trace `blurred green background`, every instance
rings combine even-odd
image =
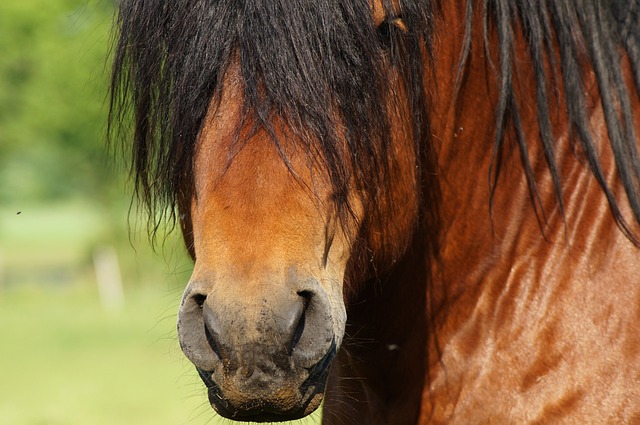
[[[176,313],[181,293],[190,275],[192,267],[176,231],[161,238],[152,251],[146,230],[145,217],[130,208],[130,192],[126,169],[106,147],[105,138],[109,68],[110,27],[115,1],[85,0],[0,0],[0,424],[14,425],[131,424],[189,424],[232,423],[215,416],[207,401],[204,386],[180,351],[175,332]]]

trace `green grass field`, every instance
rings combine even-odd
[[[96,291],[86,288],[44,288],[31,286],[4,291],[0,296],[0,369],[2,373],[0,388],[0,423],[20,425],[95,424],[193,424],[216,423],[211,417],[202,386],[188,364],[181,356],[174,332],[175,315],[173,311],[179,294],[169,294],[149,289],[127,292],[125,309],[119,313],[102,311]]]
[[[13,209],[0,210],[0,252],[2,256],[0,287],[0,425],[127,425],[228,424],[232,422],[216,416],[207,401],[205,389],[194,369],[180,351],[175,331],[176,313],[182,290],[189,277],[190,266],[176,241],[168,240],[161,255],[153,255],[143,237],[133,250],[128,241],[114,242],[113,232],[99,210],[83,204],[24,208],[18,213]],[[115,243],[122,268],[125,293],[124,308],[119,311],[105,310],[101,305],[91,263],[92,247],[105,243]],[[319,413],[313,419],[296,422],[300,424],[319,423]]]

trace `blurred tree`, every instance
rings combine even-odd
[[[162,256],[156,256],[149,250],[146,229],[147,217],[137,214],[136,204],[127,217],[131,197],[125,169],[117,164],[116,156],[106,148],[107,99],[110,67],[111,24],[116,0],[0,0],[0,277],[13,275],[13,282],[36,281],[51,279],[51,267],[75,267],[82,271],[90,261],[93,247],[113,246],[118,252],[125,285],[171,281],[168,277],[190,267],[178,231],[161,240],[158,249]]]
[[[104,126],[106,114],[109,33],[114,0],[0,0],[0,205],[19,202],[47,201],[81,197],[104,201],[112,193],[117,174],[113,172],[113,162],[105,147]]]

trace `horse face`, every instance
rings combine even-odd
[[[331,214],[331,187],[322,171],[292,144],[287,145],[285,133],[278,136],[286,150],[287,165],[269,135],[261,131],[240,139],[245,143],[234,143],[238,135],[251,126],[238,130],[240,115],[239,88],[228,77],[226,87],[217,107],[212,108],[200,137],[195,164],[195,195],[190,209],[195,259],[194,271],[181,303],[178,328],[181,348],[197,368],[208,389],[211,404],[221,415],[238,420],[267,421],[299,418],[316,409],[322,400],[329,365],[342,341],[346,319],[342,284],[350,250],[348,227],[337,225]]]
[[[392,187],[356,184],[348,195],[349,217],[337,217],[334,190],[329,174],[317,152],[309,152],[309,144],[299,143],[299,134],[287,127],[286,122],[274,118],[270,133],[253,123],[243,106],[243,79],[237,65],[227,69],[223,88],[213,101],[199,137],[194,163],[195,193],[190,205],[182,205],[188,246],[192,243],[195,268],[180,307],[178,328],[181,348],[197,368],[208,389],[211,404],[221,415],[236,420],[275,421],[299,418],[315,410],[321,404],[330,364],[342,342],[346,321],[345,296],[355,293],[355,284],[365,280],[371,271],[384,272],[400,257],[408,245],[418,216],[416,159],[408,102],[398,74],[389,69],[389,116],[391,147],[379,160],[388,162],[388,181],[393,181]],[[373,11],[375,25],[381,24],[384,18],[381,3]],[[349,160],[344,160],[348,175],[356,174]],[[373,211],[385,211],[384,217]]]

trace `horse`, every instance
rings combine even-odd
[[[637,134],[640,128],[640,0],[121,0],[117,14],[110,108],[110,134],[131,148],[136,195],[147,209],[152,233],[165,220],[179,227],[195,265],[178,312],[178,340],[206,386],[211,406],[222,416],[239,421],[280,421],[304,417],[322,405],[324,424],[640,423],[640,254],[640,165]]]

